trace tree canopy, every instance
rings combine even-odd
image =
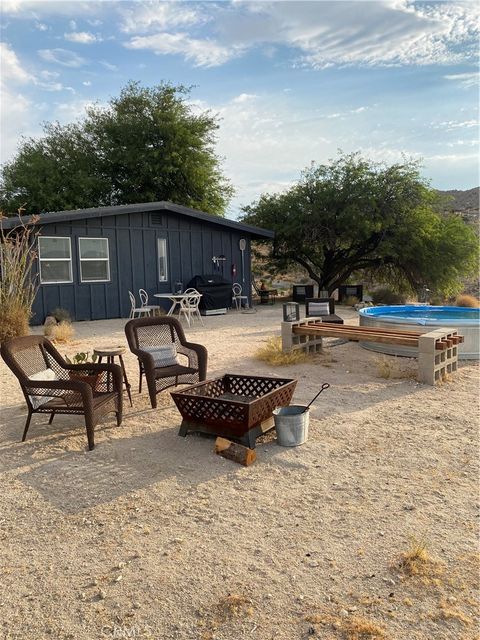
[[[124,87],[119,97],[111,99],[108,106],[95,105],[87,109],[83,119],[73,124],[44,123],[44,137],[23,140],[14,159],[3,167],[0,185],[0,204],[5,212],[11,214],[23,207],[27,213],[166,200],[215,214],[223,214],[233,192],[231,185],[222,173],[220,161],[214,150],[218,125],[216,117],[209,112],[196,113],[187,100],[190,90],[182,86],[164,84],[150,88],[144,88],[132,81]]]
[[[327,289],[330,294],[357,271],[368,271],[382,281],[394,284],[397,290],[419,291],[424,286],[446,295],[454,293],[461,287],[461,278],[477,269],[478,243],[474,232],[458,217],[453,215],[445,217],[436,212],[437,195],[420,175],[418,163],[409,160],[389,166],[372,162],[356,154],[343,154],[326,165],[313,165],[304,171],[299,182],[283,193],[262,195],[258,201],[244,208],[243,222],[275,230],[275,237],[269,256],[269,261],[282,270],[295,263],[301,265],[322,291]]]

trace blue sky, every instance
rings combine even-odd
[[[253,202],[262,192],[282,190],[297,180],[301,172],[311,161],[326,162],[341,149],[347,152],[358,150],[370,158],[389,163],[402,160],[402,155],[423,160],[423,173],[436,189],[465,189],[478,185],[478,46],[480,15],[479,2],[412,2],[408,0],[285,2],[167,2],[147,1],[57,2],[2,0],[1,54],[1,106],[2,162],[12,159],[21,136],[40,135],[42,121],[68,122],[80,118],[86,105],[96,102],[105,103],[133,78],[148,86],[164,81],[194,86],[190,98],[194,109],[210,109],[220,117],[217,152],[223,159],[223,167],[237,191],[228,214],[235,218],[241,206]]]

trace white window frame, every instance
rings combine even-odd
[[[67,236],[38,236],[38,249],[39,273],[40,283],[44,285],[73,283],[72,249],[71,244],[71,238]],[[57,240],[64,239],[68,240],[69,251],[70,255],[69,258],[41,258],[41,239],[52,239]],[[48,262],[64,262],[68,261],[70,278],[69,280],[55,280],[43,281],[42,276],[41,261]]]
[[[158,282],[168,282],[168,243],[166,237],[157,237],[157,260]],[[165,271],[164,277],[161,277],[160,270],[160,260],[161,254],[164,259]],[[163,247],[162,255],[160,249],[161,243]]]
[[[80,282],[88,284],[93,283],[111,282],[110,267],[110,263],[109,240],[107,237],[86,237],[79,237],[78,240],[79,262],[79,268]],[[81,251],[81,240],[99,240],[106,241],[107,245],[107,258],[82,258]],[[107,279],[98,279],[94,280],[90,279],[83,279],[82,272],[82,262],[94,262],[102,261],[107,263]]]

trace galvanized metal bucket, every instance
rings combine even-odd
[[[273,410],[273,414],[277,436],[277,443],[282,446],[288,447],[297,446],[305,443],[308,438],[309,420],[309,410],[310,406],[322,392],[330,386],[328,383],[324,383],[319,391],[307,406],[299,405],[293,405],[277,408]]]
[[[309,418],[309,407],[298,405],[292,405],[290,406],[277,408],[273,412],[277,437],[277,443],[282,446],[287,447],[297,446],[305,443],[308,438]]]

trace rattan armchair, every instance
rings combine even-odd
[[[49,425],[57,414],[72,414],[84,416],[89,450],[94,449],[94,429],[101,416],[111,412],[116,413],[117,425],[121,425],[123,412],[123,381],[121,368],[114,364],[89,364],[69,365],[46,337],[33,335],[8,339],[1,346],[1,357],[19,380],[27,404],[28,412],[22,440],[25,441],[32,415],[36,413],[50,414]]]
[[[203,345],[187,342],[183,328],[177,319],[168,316],[133,319],[126,323],[125,330],[126,336],[131,352],[137,356],[139,365],[139,393],[141,393],[143,375],[145,375],[152,408],[156,408],[157,404],[156,395],[169,387],[184,384],[193,384],[206,379],[208,353]],[[153,349],[174,345],[177,356],[177,361],[169,366],[155,366],[154,356],[151,354]]]

